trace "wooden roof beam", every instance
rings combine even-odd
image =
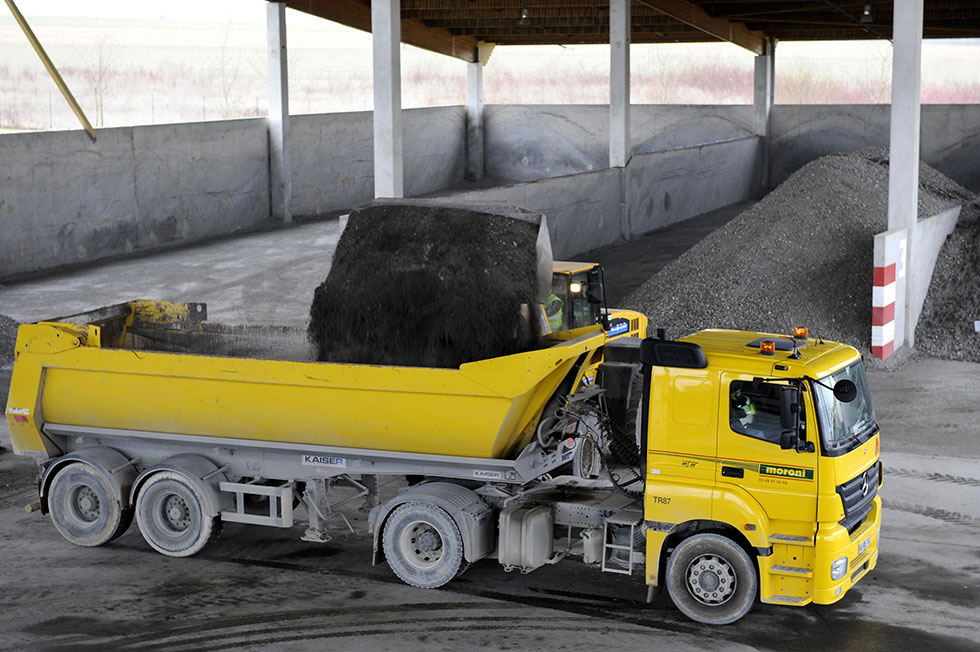
[[[401,19],[401,42],[417,47],[463,60],[471,63],[476,61],[477,39],[471,36],[462,36],[454,35],[445,29],[428,28],[421,20]],[[371,20],[370,1],[348,0],[286,0],[287,7],[313,15],[371,33]]]
[[[703,9],[684,0],[636,0],[637,3],[657,10],[677,20],[719,39],[730,42],[746,49],[757,55],[763,54],[765,37],[762,33],[749,30],[744,24],[730,21],[712,16]]]

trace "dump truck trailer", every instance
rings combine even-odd
[[[643,573],[651,597],[663,585],[681,611],[694,620],[721,625],[741,618],[756,600],[791,605],[836,602],[876,564],[881,509],[878,432],[859,354],[852,347],[820,340],[734,331],[706,331],[680,340],[616,338],[597,325],[553,334],[540,349],[444,369],[313,362],[302,330],[227,326],[207,322],[205,305],[134,301],[56,320],[20,326],[6,414],[15,452],[38,459],[39,502],[63,538],[80,546],[104,545],[123,533],[134,519],[148,545],[167,556],[189,556],[202,549],[225,521],[288,528],[305,523],[304,540],[327,541],[327,524],[355,499],[367,499],[376,562],[384,558],[400,580],[426,589],[446,584],[473,562],[494,558],[508,571],[526,572],[575,556],[606,572]],[[412,477],[392,498],[377,495],[377,477]],[[594,383],[585,375],[598,364]]]

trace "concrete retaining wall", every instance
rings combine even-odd
[[[877,358],[886,359],[905,344],[914,346],[914,335],[930,285],[934,268],[946,238],[955,229],[962,207],[957,205],[938,214],[917,220],[910,255],[908,243],[909,229],[898,229],[875,235],[874,241],[874,278],[872,302],[872,352]]]
[[[95,144],[81,131],[3,135],[0,140],[0,278],[164,246],[209,238],[255,227],[269,216],[267,139],[264,119],[99,130]]]
[[[808,106],[776,105],[771,112],[771,168],[773,187],[810,161],[827,154],[840,152],[844,153],[871,146],[888,147],[890,134],[890,105],[824,105]],[[980,158],[976,154],[980,146],[980,105],[923,105],[921,113],[921,159],[947,176],[975,192],[980,192]]]
[[[579,253],[607,245],[753,197],[757,193],[761,156],[760,138],[744,137],[733,141],[633,156],[627,167],[574,174],[462,193],[452,193],[453,197],[477,201],[507,201],[544,213],[548,218],[554,256],[567,259]]]
[[[3,135],[0,144],[0,280],[42,270],[207,239],[256,228],[269,219],[268,140],[265,120],[256,119],[100,130],[98,143],[91,143],[82,131]],[[486,106],[486,163],[489,176],[517,184],[464,193],[464,197],[507,200],[549,214],[556,253],[566,257],[758,195],[765,152],[752,132],[752,106],[632,106],[634,156],[626,170],[608,170],[608,106]],[[372,115],[363,112],[293,117],[291,121],[292,213],[301,217],[345,210],[373,198]],[[772,116],[771,168],[774,185],[812,159],[831,152],[843,152],[888,142],[888,106],[775,106]],[[436,193],[461,184],[465,170],[465,107],[406,110],[404,114],[405,192],[410,196]],[[922,156],[926,161],[969,188],[980,191],[980,106],[923,106]]]
[[[100,129],[95,144],[81,131],[0,135],[0,280],[69,265],[199,241],[257,228],[269,220],[269,167],[267,126],[264,119]],[[305,216],[344,210],[373,199],[372,116],[371,112],[292,117],[290,137],[293,196],[291,208],[294,215]],[[465,166],[465,111],[464,107],[406,110],[403,117],[404,133],[405,189],[408,196],[430,193],[461,183]]]
[[[488,105],[485,118],[486,132],[485,145],[487,173],[495,179],[519,183],[465,194],[465,198],[512,201],[547,214],[556,256],[565,258],[757,196],[761,191],[762,150],[759,139],[751,134],[752,106],[631,106],[633,158],[624,170],[608,170],[608,106],[599,105]]]
[[[603,169],[608,166],[608,134],[609,124],[608,105],[488,105],[485,109],[485,144],[487,173],[494,178],[506,181],[529,181]],[[659,106],[633,105],[631,109],[633,154],[639,155],[737,139],[751,135],[752,121],[752,106]]]
[[[604,105],[488,105],[485,110],[487,174],[504,181],[529,181],[603,169],[608,165],[608,107]],[[773,187],[808,162],[826,154],[851,151],[870,146],[889,146],[890,105],[775,105],[772,112],[771,145]],[[668,106],[632,105],[631,110],[633,155],[637,155],[733,140],[753,135],[752,107],[747,105],[702,106]],[[922,135],[921,156],[926,162],[971,190],[980,192],[980,158],[974,154],[980,147],[980,105],[923,105],[921,120]]]
[[[914,344],[914,335],[928,293],[936,263],[943,245],[948,237],[956,227],[962,206],[955,206],[931,217],[918,220],[915,230],[915,242],[912,252],[915,263],[911,270],[910,299],[908,314],[908,326],[906,330],[906,340]],[[972,270],[964,270],[968,275]]]
[[[290,148],[293,196],[290,208],[294,216],[309,216],[344,210],[371,200],[374,196],[373,157],[373,120],[371,112],[292,116],[290,120]],[[465,170],[465,106],[404,110],[403,115],[404,190],[408,197],[440,191],[461,183]]]
[[[627,234],[632,237],[726,206],[756,197],[761,194],[760,177],[762,161],[762,141],[759,137],[749,136],[725,142],[646,154],[634,154],[626,170],[629,213]]]
[[[443,195],[470,201],[505,201],[543,213],[547,216],[554,257],[561,259],[570,257],[576,253],[615,242],[623,237],[622,170],[617,168],[473,191],[452,193]]]

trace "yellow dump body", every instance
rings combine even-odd
[[[138,300],[64,320],[20,326],[15,363],[6,413],[15,452],[43,456],[60,454],[41,432],[44,423],[423,453],[486,458],[514,457],[530,441],[545,404],[584,355],[583,370],[600,357],[605,336],[598,326],[570,340],[556,341],[539,350],[469,363],[455,369],[363,365],[302,361],[303,334],[300,330],[220,327],[198,318],[204,306]],[[294,360],[260,358],[284,349],[282,342],[292,339]],[[252,354],[237,358],[231,340]]]

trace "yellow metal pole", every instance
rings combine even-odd
[[[25,19],[12,0],[5,0],[13,16],[24,32],[27,38],[52,78],[83,127],[88,133],[92,140],[96,140],[96,132],[90,123],[69,89]]]

